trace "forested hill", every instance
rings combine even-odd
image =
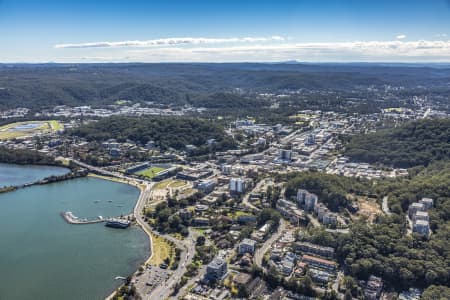
[[[450,119],[439,119],[437,120],[422,120],[409,123],[397,128],[381,130],[375,133],[353,136],[347,141],[345,154],[355,161],[373,163],[381,163],[388,166],[400,167],[407,168],[420,165],[426,166],[432,162],[437,160],[450,159]]]
[[[332,89],[347,93],[350,88],[376,86],[384,89],[383,85],[399,85],[410,88],[408,93],[414,90],[414,95],[419,95],[425,91],[416,91],[417,86],[426,86],[427,95],[433,94],[433,86],[442,98],[450,93],[447,83],[450,76],[450,69],[416,65],[394,65],[388,66],[372,64],[275,64],[236,63],[232,64],[35,64],[0,64],[0,109],[23,107],[40,109],[57,105],[106,105],[120,99],[135,101],[151,101],[164,104],[191,104],[195,106],[214,105],[216,93],[227,92],[240,88],[248,91],[267,92],[282,91],[288,89]]]
[[[90,123],[69,131],[69,134],[85,138],[91,141],[105,141],[109,139],[116,139],[120,142],[126,141],[127,139],[141,144],[145,144],[149,141],[154,141],[156,145],[164,149],[171,147],[180,150],[184,150],[185,146],[191,144],[200,147],[204,147],[209,139],[216,139],[215,149],[221,150],[230,148],[234,146],[234,142],[230,137],[226,135],[222,127],[210,121],[200,119],[167,117],[143,117],[139,118],[125,117],[109,117]]]

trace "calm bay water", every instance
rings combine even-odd
[[[66,223],[59,214],[62,211],[71,211],[78,217],[94,218],[98,216],[114,216],[131,213],[139,195],[139,190],[128,185],[93,178],[81,178],[47,185],[35,186],[0,195],[0,218],[2,226],[0,230],[0,299],[102,299],[121,283],[113,277],[130,275],[144,261],[149,250],[148,238],[142,230],[132,227],[125,230],[107,228],[103,224],[81,225],[71,225]]]
[[[70,170],[66,168],[51,166],[38,166],[22,165],[6,164],[0,163],[0,188],[6,186],[13,186],[20,185],[28,183],[32,183],[50,176],[57,176],[67,174]]]

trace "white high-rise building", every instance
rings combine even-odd
[[[231,178],[229,183],[230,191],[230,192],[243,193],[245,190],[245,183],[243,179],[241,178]]]

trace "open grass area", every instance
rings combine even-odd
[[[63,124],[56,120],[52,120],[50,121],[49,122],[50,126],[52,130],[56,131],[64,129],[64,128]]]
[[[206,228],[207,227],[203,228],[192,228],[193,230],[201,234],[202,235],[204,235],[206,231],[210,229],[211,228]]]
[[[232,218],[236,218],[240,216],[247,215],[252,215],[246,212],[240,211],[231,211],[233,212],[229,212],[227,215]]]
[[[120,105],[124,105],[130,103],[130,101],[126,100],[118,100],[113,104]]]
[[[186,183],[185,181],[181,180],[171,179],[167,179],[169,180],[165,180],[158,183],[153,187],[156,189],[175,188],[177,188],[185,185]]]
[[[54,120],[48,121],[35,121],[17,122],[8,124],[0,127],[0,140],[4,140],[23,137],[39,134],[51,133],[63,129],[63,125],[58,121]]]
[[[150,168],[140,171],[135,174],[140,175],[141,175],[146,177],[150,179],[154,178],[158,173],[164,170],[164,168],[158,167],[150,167]]]
[[[156,235],[152,234],[152,242],[153,254],[150,260],[150,264],[154,265],[158,265],[162,263],[163,263],[165,258],[170,258],[171,261],[175,260],[174,259],[175,253],[175,249],[172,245],[168,243],[168,241],[161,237]]]

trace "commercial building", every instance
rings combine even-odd
[[[205,194],[207,194],[211,193],[214,189],[216,185],[216,182],[213,180],[199,180],[201,181],[196,181],[194,184],[194,188],[196,188],[200,191]]]
[[[221,166],[221,170],[224,175],[230,175],[232,171],[232,166],[228,164],[225,164]]]
[[[303,189],[299,189],[297,193],[297,201],[300,206],[303,206],[306,211],[313,211],[316,204],[317,204],[318,200],[318,199],[317,195],[310,193],[306,190]]]
[[[328,213],[329,211],[327,207],[322,203],[320,203],[316,205],[315,204],[314,211],[317,215],[320,222],[323,222],[323,219],[324,215]]]
[[[410,205],[408,209],[408,215],[410,219],[413,219],[413,216],[419,211],[425,211],[425,205],[422,203],[415,202]]]
[[[329,247],[325,247],[314,244],[307,242],[298,242],[294,244],[294,248],[296,251],[300,251],[304,253],[309,254],[319,255],[325,257],[330,258],[334,257],[335,250],[333,248]]]
[[[195,181],[209,176],[213,174],[212,170],[190,169],[184,169],[184,170],[178,173],[176,177],[179,179],[191,181]]]
[[[332,274],[323,271],[312,269],[310,271],[309,269],[308,275],[310,276],[313,281],[323,284],[325,284],[329,282],[331,278]]]
[[[291,221],[291,223],[298,225],[300,221],[301,222],[305,222],[306,218],[304,214],[303,211],[299,210],[295,204],[289,201],[282,199],[281,199],[277,201],[276,208],[283,216]]]
[[[308,146],[314,145],[315,143],[315,136],[313,134],[309,134],[305,141],[305,145]]]
[[[238,252],[239,254],[243,254],[248,253],[253,254],[255,250],[256,245],[256,241],[246,238],[238,245]]]
[[[206,270],[205,279],[210,280],[215,280],[213,281],[221,280],[226,276],[227,272],[227,263],[224,259],[220,258],[215,258],[208,264]]]
[[[303,255],[302,260],[305,263],[311,266],[328,270],[332,271],[336,270],[336,262],[320,258],[315,257],[308,255]]]
[[[433,208],[434,202],[432,198],[423,198],[418,202],[424,205],[425,207],[425,209],[430,209],[432,206]]]
[[[241,178],[231,178],[229,184],[230,192],[235,193],[244,193],[245,191],[245,181]]]
[[[279,159],[283,161],[291,161],[292,157],[292,150],[282,149],[280,149],[279,152]]]
[[[415,222],[419,220],[428,221],[429,221],[429,217],[428,212],[424,211],[418,211],[413,217],[413,222]]]
[[[430,230],[429,222],[425,220],[418,220],[414,222],[413,223],[413,232],[429,236]]]
[[[364,293],[365,295],[365,299],[370,300],[374,300],[379,299],[383,286],[382,278],[371,275],[368,280],[366,286]]]
[[[329,212],[328,212],[324,214],[322,218],[322,223],[325,225],[336,225],[337,223],[337,215],[333,213]]]

